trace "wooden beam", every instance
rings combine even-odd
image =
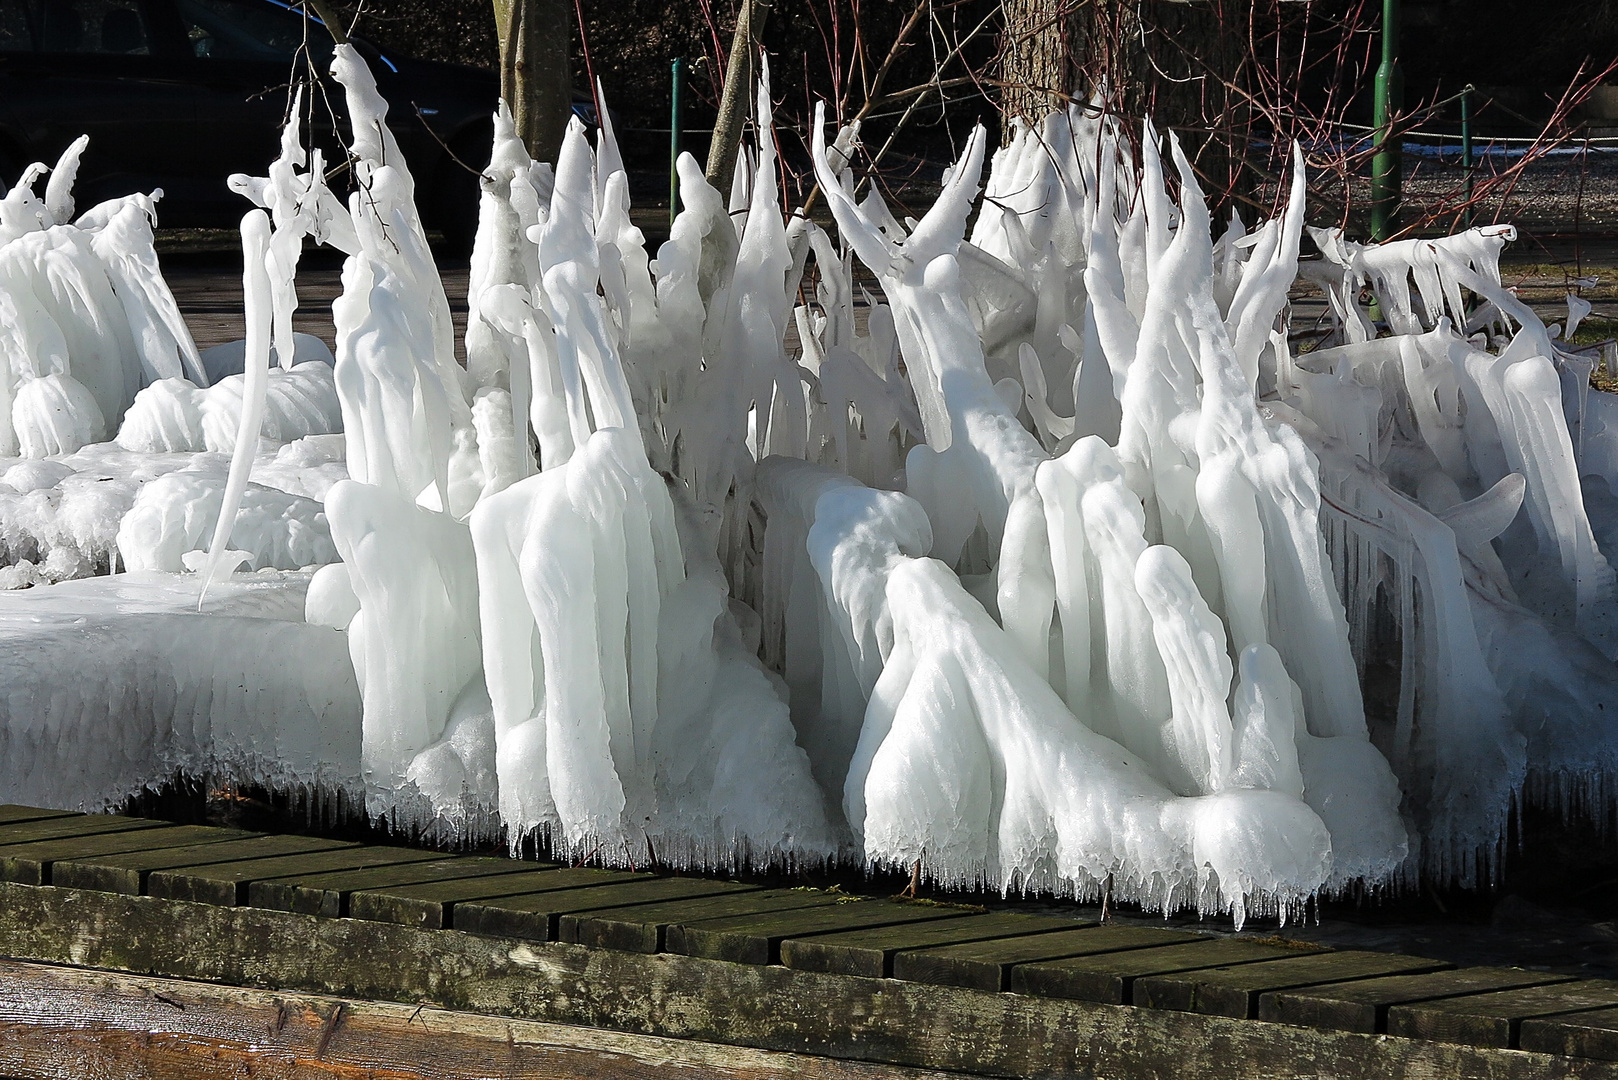
[[[892,960],[892,977],[909,981],[961,987],[991,992],[1011,990],[1011,972],[1034,966],[1041,962],[1127,950],[1180,946],[1205,940],[1203,936],[1163,927],[1090,925],[1080,929],[1060,931],[1010,940],[986,941],[901,951]]]
[[[427,1006],[651,1036],[886,1065],[932,1068],[986,1076],[1331,1077],[1335,1080],[1454,1080],[1618,1080],[1616,1063],[1401,1037],[1315,1029],[1260,1021],[792,970],[778,965],[747,965],[669,954],[647,955],[558,943],[546,944],[356,919],[328,919],[282,912],[0,883],[0,956],[279,990]]]
[[[277,1080],[438,1080],[445,1078],[520,1080],[658,1080],[683,1073],[718,1080],[944,1080],[952,1074],[873,1065],[417,1007],[0,961],[0,1074],[20,1080],[75,1080],[98,1075],[186,1080],[244,1075]]]
[[[0,824],[32,821],[75,816],[82,816],[78,812],[46,809],[13,804],[0,804]]]
[[[1131,1000],[1138,1005],[1244,1018],[1257,1018],[1261,995],[1274,991],[1386,976],[1427,974],[1453,967],[1448,963],[1401,955],[1352,950],[1245,963],[1234,966],[1151,976],[1135,980]]]
[[[241,840],[101,856],[66,859],[53,863],[50,884],[65,887],[118,892],[134,895],[141,895],[151,872],[214,863],[221,863],[359,846],[355,843],[302,836],[274,835]]]
[[[1259,1019],[1317,1027],[1368,1032],[1386,1031],[1387,1009],[1393,1005],[1476,994],[1495,990],[1573,982],[1573,976],[1511,968],[1474,968],[1455,971],[1386,977],[1269,992],[1260,996]],[[1594,1058],[1608,1055],[1583,1054]]]
[[[426,929],[442,929],[452,925],[453,910],[463,903],[555,890],[594,888],[607,884],[650,880],[650,875],[585,868],[564,868],[532,870],[488,879],[480,878],[402,886],[391,886],[361,889],[351,894],[349,915],[355,918],[394,923]]]
[[[262,835],[238,830],[220,829],[202,826],[170,826],[61,838],[0,847],[0,880],[37,885],[53,883],[52,869],[55,863],[67,860],[169,849],[183,845],[205,845],[251,838]]]

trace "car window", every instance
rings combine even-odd
[[[301,12],[269,0],[175,0],[195,56],[213,60],[252,60],[290,63],[306,41],[314,62],[323,66],[329,62],[332,50],[331,36],[319,25],[305,19]]]
[[[26,52],[34,49],[39,20],[39,11],[37,5],[26,0],[0,0],[0,52]]]
[[[150,55],[151,50],[147,25],[139,6],[134,0],[44,0],[43,47],[45,52],[95,54]]]

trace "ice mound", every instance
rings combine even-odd
[[[225,494],[218,470],[188,468],[171,472],[142,486],[119,525],[115,542],[126,570],[183,572],[185,553],[203,550],[213,535]],[[336,562],[337,554],[323,508],[314,500],[254,485],[246,490],[228,538],[231,550],[248,555],[250,568],[296,569]]]
[[[229,375],[203,390],[182,379],[161,380],[140,391],[125,417],[115,441],[127,450],[148,453],[198,452],[205,450],[230,454],[234,449],[242,411],[244,375]],[[303,362],[288,370],[270,370],[266,392],[266,409],[259,437],[287,444],[310,435],[340,433],[341,421],[331,364],[316,360]]]
[[[492,705],[486,687],[475,681],[458,697],[439,740],[414,756],[406,770],[405,781],[427,802],[435,819],[442,819],[452,832],[474,836],[484,829],[488,814],[480,793],[495,790],[497,784],[495,724]]]
[[[308,436],[341,433],[342,423],[331,363],[312,360],[269,372],[260,437],[283,443],[290,443]],[[244,376],[226,376],[206,390],[200,409],[204,448],[230,454],[234,449],[241,415]]]
[[[16,588],[117,571],[124,564],[117,542],[121,527],[144,487],[182,469],[191,476],[182,497],[174,489],[148,500],[143,514],[170,503],[211,522],[218,515],[226,462],[217,454],[130,452],[114,442],[90,445],[73,454],[49,459],[0,459],[0,587]],[[346,477],[339,436],[313,436],[282,445],[267,442],[253,460],[254,524],[242,526],[243,547],[254,553],[254,565],[294,568],[336,560],[319,507],[331,485]],[[175,532],[166,543],[179,543],[181,552],[207,547],[206,535],[195,546]],[[161,564],[177,571],[182,565],[168,557]]]
[[[205,448],[202,403],[207,395],[188,380],[173,378],[156,381],[140,391],[127,412],[115,440],[125,450],[138,453],[196,452]]]
[[[116,642],[97,655],[99,700],[198,682],[215,668],[265,691],[244,717],[208,717],[170,756],[362,786],[371,813],[464,835],[547,836],[555,850],[604,862],[711,866],[836,858],[916,870],[929,880],[1286,919],[1318,893],[1487,877],[1519,799],[1587,805],[1607,798],[1618,755],[1605,705],[1618,706],[1618,399],[1589,389],[1590,367],[1499,282],[1506,226],[1378,246],[1311,229],[1318,257],[1303,258],[1306,176],[1300,153],[1274,219],[1216,227],[1178,142],[1080,105],[1024,126],[991,158],[976,130],[926,213],[901,225],[877,193],[856,197],[857,128],[812,134],[813,164],[837,231],[784,212],[773,138],[748,148],[724,197],[688,155],[678,163],[683,208],[655,254],[631,222],[627,177],[609,123],[592,144],[575,121],[554,168],[530,160],[504,109],[496,117],[470,277],[465,368],[457,363],[451,314],[375,82],[346,45],[332,63],[347,100],[356,193],[340,200],[294,120],[266,177],[230,178],[255,207],[242,221],[246,340],[200,360],[164,300],[140,196],[70,218],[66,158],[42,203],[26,177],[0,207],[0,280],[24,282],[2,311],[3,446],[44,459],[0,462],[0,582],[35,585],[114,566],[158,567],[200,614],[150,613],[180,645]],[[73,798],[163,774],[147,742],[162,724],[46,698],[52,675],[13,650],[19,687],[6,718],[30,768],[71,744],[133,740],[127,762],[74,773]],[[297,258],[309,238],[346,255],[331,364],[291,330]],[[285,577],[273,633],[214,615],[222,636],[197,628],[259,577],[234,566],[307,566],[339,557],[309,579]],[[1287,297],[1301,277],[1328,295],[1328,333],[1295,355]],[[237,650],[284,634],[289,657],[320,648],[300,693]],[[92,586],[54,586],[16,609],[71,613]],[[7,798],[43,782],[0,770]]]
[[[102,441],[105,424],[102,411],[91,392],[81,383],[66,373],[54,372],[38,378],[23,381],[16,387],[11,410],[12,428],[18,449],[23,457],[37,458],[74,453],[85,445]]]

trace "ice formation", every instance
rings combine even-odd
[[[835,229],[782,210],[774,142],[764,130],[722,195],[688,155],[679,162],[682,210],[655,254],[630,220],[627,178],[609,125],[593,142],[575,120],[555,165],[532,162],[502,110],[483,184],[461,367],[448,305],[380,95],[356,52],[340,46],[332,70],[347,97],[355,191],[341,200],[293,120],[267,176],[230,179],[256,207],[242,221],[246,341],[198,354],[157,271],[144,195],[71,216],[72,149],[38,200],[33,169],[0,204],[0,451],[0,575],[20,586],[124,568],[125,575],[34,590],[0,620],[17,686],[0,721],[0,795],[46,799],[34,769],[146,723],[160,738],[76,772],[54,799],[110,799],[173,768],[234,768],[361,790],[372,814],[549,841],[584,859],[711,864],[838,858],[919,869],[932,880],[1233,913],[1292,912],[1314,894],[1435,877],[1472,882],[1489,872],[1516,800],[1602,798],[1618,761],[1604,706],[1617,703],[1618,599],[1607,555],[1618,542],[1618,400],[1589,388],[1590,363],[1501,285],[1497,263],[1509,226],[1376,246],[1306,227],[1302,153],[1273,220],[1215,228],[1180,146],[1144,124],[1136,154],[1120,120],[1080,106],[1023,126],[993,156],[976,130],[923,218],[902,223],[853,181],[858,129],[813,132],[813,165]],[[58,702],[22,644],[85,608],[106,628],[97,705]],[[312,239],[346,254],[332,356],[291,332],[298,253]],[[1326,294],[1329,326],[1296,353],[1288,303],[1300,278]],[[254,652],[253,696],[198,694]],[[175,645],[118,646],[119,628],[172,622]],[[120,722],[103,705],[121,693],[146,703]]]

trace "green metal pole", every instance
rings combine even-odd
[[[1474,164],[1472,133],[1472,95],[1475,87],[1468,85],[1461,91],[1461,140],[1462,164],[1465,175],[1465,197],[1466,201],[1463,213],[1464,226],[1469,229],[1473,226]]]
[[[671,227],[676,217],[679,206],[679,180],[677,162],[682,151],[683,107],[685,85],[686,64],[684,58],[676,58],[671,64],[670,165],[670,194],[669,217]]]
[[[1402,74],[1398,66],[1400,15],[1400,0],[1383,0],[1382,55],[1375,77],[1374,118],[1376,151],[1372,164],[1372,240],[1384,242],[1392,235],[1400,199],[1401,181],[1401,141],[1393,129],[1393,122],[1402,108],[1403,100]]]

